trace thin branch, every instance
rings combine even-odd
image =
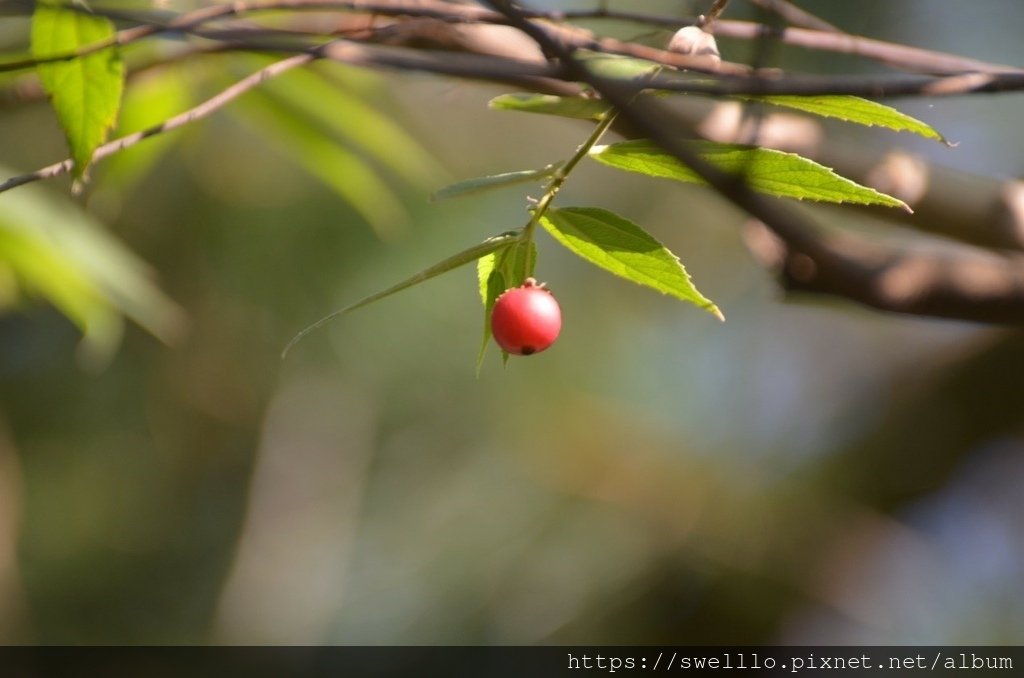
[[[506,24],[507,20],[501,14],[478,6],[449,3],[438,0],[378,0],[374,2],[359,0],[267,0],[247,2],[243,0],[204,8],[181,14],[168,21],[165,16],[152,13],[105,12],[105,15],[142,24],[117,33],[114,43],[123,46],[149,36],[165,32],[189,32],[209,22],[246,14],[280,10],[302,11],[331,9],[361,12],[376,16],[433,18],[445,22]],[[787,28],[776,37],[784,43],[809,49],[851,54],[882,62],[898,68],[935,74],[952,74],[970,72],[1002,72],[1021,71],[1016,68],[950,54],[840,33],[799,28]],[[542,18],[556,24],[571,19],[603,19],[626,20],[669,28],[696,22],[696,18],[685,18],[616,11],[599,8],[592,10],[542,12],[532,11],[523,14],[530,18]],[[722,20],[715,22],[716,35],[751,40],[762,36],[765,28],[759,23]],[[109,44],[105,42],[78,50],[75,55],[108,48]],[[16,65],[23,69],[39,62],[24,59]],[[0,71],[11,68],[0,63]],[[73,54],[53,58],[73,58]]]
[[[920,75],[876,75],[854,76],[785,75],[761,70],[757,73],[727,74],[723,77],[702,77],[698,80],[677,71],[662,72],[638,82],[618,81],[624,87],[631,88],[634,94],[644,89],[708,95],[771,95],[775,94],[816,95],[842,94],[873,98],[920,96],[933,97],[1019,91],[1024,90],[1024,71],[997,73],[973,73],[936,77]],[[514,78],[552,78],[575,82],[585,81],[575,72],[538,61],[525,61],[487,55],[478,55],[361,45],[353,41],[338,41],[327,48],[326,56],[358,65],[421,71],[484,80],[508,80]],[[694,57],[633,44],[626,54],[676,68],[690,69],[690,64],[698,63],[696,70],[709,70],[705,63]],[[536,30],[544,33],[548,41],[559,44],[562,52],[567,53],[579,48],[598,48],[609,53],[622,54],[613,48],[621,46],[614,40],[595,41],[551,31],[549,27],[537,25]],[[286,49],[280,45],[246,43],[243,49],[269,51]],[[723,70],[730,70],[723,62]]]
[[[217,5],[186,14],[180,15],[169,22],[154,18],[133,27],[119,31],[109,38],[72,50],[58,54],[10,61],[0,63],[0,72],[27,70],[41,64],[65,61],[79,58],[114,47],[125,46],[154,35],[169,31],[187,31],[221,15],[224,8],[231,5]],[[91,11],[90,13],[112,18],[116,15],[109,12]],[[76,5],[68,5],[67,8],[74,11],[86,11]]]
[[[943,77],[875,75],[842,77],[810,75],[784,75],[776,73],[693,78],[684,73],[673,71],[649,76],[642,81],[616,81],[634,94],[645,89],[708,95],[771,95],[775,94],[818,95],[846,94],[876,99],[880,98],[917,96],[934,97],[1020,91],[1024,89],[1024,72],[990,73],[972,73]],[[582,82],[578,73],[542,62],[521,60],[495,56],[366,45],[351,41],[338,41],[325,48],[324,56],[357,65],[426,72],[480,80],[503,81],[519,78],[559,79],[569,82]],[[667,66],[675,67],[693,57],[642,46],[632,53]],[[290,49],[305,51],[304,47],[289,48],[281,45],[247,42],[236,49],[251,51],[281,52]],[[579,45],[571,39],[557,40],[545,25],[537,28],[567,53]],[[583,44],[594,45],[594,41],[584,40]]]
[[[841,29],[809,12],[786,0],[748,0],[754,4],[766,10],[773,12],[789,24],[794,27],[827,32],[842,33]]]
[[[762,70],[756,77],[705,78],[697,80],[677,74],[662,73],[644,82],[643,87],[668,91],[713,95],[744,94],[788,94],[807,95],[846,94],[874,98],[905,96],[950,96],[989,92],[1024,91],[1024,72],[974,73],[946,77],[873,75],[845,77],[801,75],[775,75],[767,78]],[[542,63],[499,57],[424,50],[362,46],[350,41],[327,50],[331,58],[359,65],[419,71],[473,79],[516,83],[529,88],[554,93],[570,93],[572,79],[562,69]],[[598,41],[568,33],[555,32],[563,46],[597,48],[612,53],[623,53],[651,60],[666,65],[687,67],[689,57],[653,48],[606,39]],[[288,46],[272,41],[245,40],[232,45],[217,45],[217,51],[295,52],[307,54],[316,49],[304,45]],[[540,29],[552,34],[550,25]],[[569,81],[559,85],[558,80]]]
[[[971,72],[991,73],[996,72],[1023,72],[1018,68],[946,53],[842,33],[819,31],[800,28],[785,28],[779,34],[777,38],[786,44],[812,50],[834,52],[853,55],[881,62],[896,68],[938,75]],[[716,26],[716,35],[749,40],[756,39],[764,33],[764,26],[756,23],[733,21],[721,21]]]
[[[529,78],[551,78],[563,80],[567,79],[564,69],[542,63],[522,61],[487,55],[435,52],[383,46],[369,46],[349,41],[340,40],[332,43],[322,49],[322,55],[326,58],[353,65],[396,69],[402,71],[418,71],[479,80],[502,80]]]
[[[1022,69],[938,51],[920,48],[843,33],[797,28],[787,28],[774,37],[786,44],[813,50],[848,54],[881,62],[896,68],[935,74],[951,74],[969,72],[997,72],[1018,71]],[[528,13],[532,18],[593,19],[623,20],[671,29],[698,22],[696,17],[676,17],[617,11],[576,10],[557,13]],[[715,25],[715,35],[746,40],[758,39],[764,33],[764,25],[754,22],[730,20],[719,20]]]
[[[714,24],[718,18],[725,10],[730,0],[714,0],[709,10],[706,14],[698,18],[698,25],[711,33]]]
[[[177,15],[168,21],[165,14],[150,12],[129,12],[94,8],[89,13],[139,24],[120,31],[110,38],[63,53],[41,57],[0,62],[0,72],[26,70],[41,64],[75,59],[117,46],[126,46],[152,36],[168,32],[193,33],[207,23],[244,14],[291,9],[313,11],[329,9],[356,10],[372,15],[428,17],[446,21],[473,22],[500,19],[496,14],[469,6],[454,6],[439,0],[379,0],[375,2],[330,0],[273,0],[269,2],[236,2],[213,5]],[[65,7],[73,11],[86,11],[77,5],[70,4]]]
[[[306,65],[318,57],[314,54],[299,54],[274,63],[246,77],[197,106],[154,126],[109,142],[97,148],[91,160],[96,162],[136,144],[150,137],[179,128],[187,124],[204,118],[264,82],[297,67]],[[23,175],[13,177],[0,184],[0,193],[22,185],[68,173],[74,166],[73,160],[67,159],[60,162]]]
[[[936,77],[926,76],[896,76],[884,75],[850,76],[786,75],[774,77],[725,78],[696,80],[665,73],[650,78],[645,84],[649,89],[710,95],[779,95],[783,94],[815,96],[826,95],[854,95],[873,99],[916,96],[931,97],[958,96],[979,93],[994,93],[1024,90],[1024,71],[1000,73],[969,73]]]
[[[801,29],[786,29],[781,36],[782,41],[791,42],[796,38],[812,40],[821,49],[841,47],[865,53],[876,51],[875,56],[938,72],[962,72],[965,68],[974,72],[941,80],[919,76],[856,76],[847,78],[802,75],[792,76],[761,72],[757,79],[748,78],[685,80],[665,74],[658,76],[649,86],[670,91],[710,94],[793,94],[802,95],[847,94],[876,98],[892,96],[942,96],[1024,89],[1024,71],[955,56],[846,35]],[[217,18],[274,9],[317,9],[332,8],[364,11],[382,15],[431,17],[445,21],[509,23],[503,15],[478,6],[453,4],[431,0],[379,0],[375,2],[328,0],[272,0],[260,2],[239,2],[211,7],[180,15],[163,25],[139,26],[122,32],[118,37],[119,44],[160,30],[195,31],[203,24]],[[536,25],[566,47],[589,49],[643,58],[672,67],[700,71],[708,71],[707,63],[693,57],[607,38],[595,39],[587,33],[550,24]],[[514,62],[492,62],[495,73],[487,75],[485,65],[448,64],[443,60],[410,58],[416,69],[479,79],[546,78],[559,77],[554,71],[540,73],[530,64],[517,74]],[[738,27],[745,38],[763,37],[763,25],[750,23],[720,21],[716,27],[718,34],[739,35],[732,30]],[[305,46],[286,47],[279,44],[241,40],[231,46],[235,49],[274,51],[305,51]],[[718,75],[749,75],[750,69],[744,65],[723,63],[717,70]],[[554,20],[572,13],[524,12],[524,16]],[[608,17],[619,15],[605,9],[598,15]],[[395,67],[401,67],[397,60],[388,58]]]

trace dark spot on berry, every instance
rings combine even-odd
[[[521,354],[525,356],[526,355],[530,355],[534,353],[535,353],[535,348],[530,346],[524,346],[521,350]]]

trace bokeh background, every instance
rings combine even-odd
[[[603,206],[642,224],[680,255],[702,291],[724,309],[726,322],[593,269],[541,234],[538,273],[559,296],[566,323],[558,345],[542,355],[502,364],[493,346],[478,377],[474,369],[482,322],[474,270],[462,268],[333,323],[280,360],[281,347],[303,325],[482,239],[525,223],[526,190],[520,188],[452,201],[429,203],[429,193],[456,179],[539,166],[566,157],[587,134],[586,124],[487,110],[487,100],[509,89],[408,74],[371,74],[325,65],[316,70],[347,98],[302,109],[288,103],[306,84],[288,77],[200,122],[99,165],[78,205],[153,267],[159,286],[187,316],[187,330],[169,347],[132,323],[106,360],[83,359],[79,331],[60,312],[30,297],[11,302],[0,319],[0,641],[7,643],[879,643],[1017,643],[1024,635],[1024,339],[1020,333],[959,323],[885,316],[838,302],[785,302],[742,242],[743,215],[708,191],[582,165],[557,204]],[[904,1],[800,4],[849,31],[1019,66],[1024,6],[1015,0],[962,3]],[[882,131],[828,125],[827,134],[884,151],[898,145],[942,165],[1002,179],[1021,173],[1021,95],[896,102],[961,144],[954,149]],[[209,95],[265,61],[211,55],[140,76],[129,88],[125,132]],[[5,101],[0,113],[0,164],[17,174],[64,158],[63,139],[46,102]],[[818,72],[881,69],[855,60],[778,49],[775,63]],[[686,16],[704,9],[699,2],[649,2],[641,9]],[[0,36],[9,47],[23,44],[28,24],[10,17]],[[41,202],[71,202],[65,180],[38,189]],[[743,60],[751,47],[722,40],[725,56]],[[647,29],[601,23],[602,30],[633,38]],[[732,17],[757,16],[743,1],[733,0]],[[821,218],[866,220],[831,210]]]

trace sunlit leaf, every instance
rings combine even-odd
[[[513,234],[503,234],[488,239],[449,257],[396,284],[328,314],[302,330],[289,341],[281,354],[284,358],[294,345],[311,332],[321,327],[332,320],[350,312],[376,302],[447,272],[477,260],[491,253],[506,247],[518,238]]]
[[[620,277],[694,304],[725,320],[718,307],[697,290],[679,259],[661,243],[637,225],[607,210],[596,208],[549,209],[539,222],[561,244],[587,261]]]
[[[509,186],[540,181],[550,177],[558,170],[559,164],[552,164],[543,168],[531,170],[518,171],[473,178],[449,185],[437,191],[430,197],[434,201],[477,194]]]
[[[799,155],[766,148],[701,141],[688,142],[696,154],[722,171],[742,177],[751,189],[775,196],[834,203],[850,203],[896,207],[911,211],[903,201],[858,184],[837,174],[830,169]],[[691,183],[705,183],[698,175],[651,141],[637,140],[593,147],[590,155],[599,162],[618,169]]]
[[[95,149],[105,141],[116,120],[124,84],[124,66],[116,49],[112,47],[79,57],[39,64],[37,70],[40,80],[51,98],[54,109],[67,138],[74,164],[74,178],[83,178]],[[40,1],[36,6],[32,21],[31,40],[32,53],[37,58],[67,54],[111,39],[115,32],[112,22],[104,17],[93,15],[82,9],[68,9]]]
[[[598,99],[582,97],[565,97],[553,95],[521,93],[512,93],[498,96],[489,101],[489,107],[493,109],[518,111],[551,115],[569,118],[600,121],[609,110],[609,104]]]
[[[853,96],[839,95],[817,96],[777,95],[769,95],[754,97],[741,97],[745,99],[760,101],[777,106],[789,108],[821,116],[863,125],[881,127],[900,132],[909,132],[950,145],[946,138],[929,125],[886,105],[873,101]]]
[[[629,79],[642,78],[656,73],[664,68],[662,64],[644,59],[622,55],[580,50],[573,55],[575,59],[583,63],[590,72],[601,78],[622,79]]]
[[[505,247],[481,258],[478,262],[478,278],[484,310],[484,325],[481,344],[478,354],[476,370],[478,375],[491,338],[491,315],[498,296],[507,289],[521,285],[525,279],[533,275],[537,257],[536,245],[531,241],[525,243],[517,238]],[[503,359],[507,361],[507,353],[503,352]]]
[[[191,107],[195,102],[181,69],[168,68],[134,79],[131,87],[126,90],[119,118],[118,135],[122,136],[151,127]],[[107,158],[102,165],[102,184],[113,183],[123,190],[143,178],[162,156],[172,149],[178,141],[172,135],[158,134],[143,142]]]

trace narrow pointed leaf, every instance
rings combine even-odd
[[[504,234],[490,238],[447,258],[398,283],[333,312],[303,329],[292,338],[281,352],[283,359],[293,346],[308,334],[336,318],[385,298],[447,272],[467,264],[507,246],[518,238],[513,234]]]
[[[861,125],[882,127],[899,132],[910,132],[948,145],[952,145],[947,139],[931,126],[884,104],[854,96],[840,95],[818,96],[771,95],[756,97],[739,97],[745,99],[793,109],[829,118],[833,118]]]
[[[559,164],[553,164],[537,169],[511,172],[474,178],[458,182],[447,186],[434,193],[431,197],[431,201],[436,201],[481,193],[513,185],[541,181],[550,177],[557,171]]]
[[[505,250],[499,250],[480,257],[477,261],[477,269],[479,288],[482,303],[486,308],[488,301],[488,282],[493,272],[495,272],[498,255]]]
[[[116,120],[124,85],[124,65],[116,49],[112,47],[79,57],[39,64],[37,70],[41,83],[51,98],[53,107],[66,136],[74,163],[74,177],[78,180],[83,178],[95,149],[105,141]],[[33,56],[39,58],[68,54],[112,39],[116,31],[111,21],[84,11],[67,9],[40,1],[36,7],[32,20],[31,45]]]
[[[478,263],[478,277],[484,310],[484,326],[480,349],[478,353],[476,370],[478,375],[491,337],[491,315],[498,296],[507,289],[521,285],[526,278],[533,275],[537,255],[536,246],[532,241],[524,242],[518,239],[500,250],[481,258]],[[507,360],[507,354],[503,353],[503,357]]]
[[[489,107],[493,109],[518,111],[558,116],[567,118],[600,121],[609,110],[608,104],[599,99],[580,97],[565,97],[553,95],[518,93],[499,95],[489,102]]]
[[[640,58],[607,53],[580,50],[573,56],[579,61],[583,63],[591,73],[603,78],[624,79],[643,78],[654,74],[662,70],[664,66],[656,62]]]
[[[485,263],[484,257],[478,261],[478,274],[484,307],[483,320],[483,330],[481,334],[481,341],[476,362],[476,373],[478,377],[492,336],[491,325],[491,316],[496,298],[500,295],[502,290],[507,288],[502,271],[493,268],[495,255],[489,255],[491,262]]]
[[[837,174],[830,169],[799,155],[766,148],[701,141],[690,142],[694,151],[703,159],[723,171],[743,178],[752,190],[776,196],[823,202],[890,206],[912,211],[903,201],[859,184]],[[590,153],[591,157],[606,165],[628,171],[690,183],[705,183],[697,174],[649,140],[637,140],[596,147]]]
[[[550,209],[539,222],[558,242],[587,261],[620,277],[694,304],[724,321],[724,317],[715,304],[702,295],[693,284],[689,275],[677,257],[656,239],[637,225],[603,208],[572,208]]]

